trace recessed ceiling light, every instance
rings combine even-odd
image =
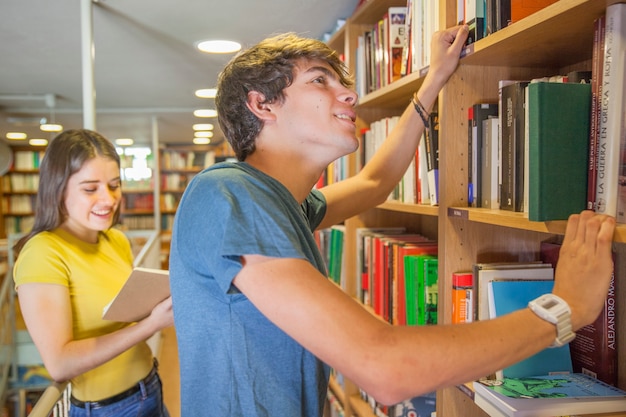
[[[22,140],[27,138],[27,134],[22,132],[7,132],[5,136],[7,139],[14,140]]]
[[[120,146],[130,146],[134,144],[134,140],[131,138],[117,138],[116,140],[115,138],[115,143]]]
[[[193,112],[194,116],[203,118],[207,118],[216,117],[218,112],[214,109],[198,109]]]
[[[63,126],[59,124],[51,123],[47,123],[45,124],[41,124],[39,129],[45,132],[59,132],[63,130]]]
[[[211,131],[198,131],[194,132],[194,137],[201,137],[210,138],[214,136],[214,133]]]
[[[209,88],[207,89],[199,89],[195,91],[195,95],[200,98],[214,98],[216,97],[217,89],[215,88]]]
[[[196,131],[205,131],[212,130],[214,129],[214,125],[210,123],[204,123],[200,124],[194,124],[193,126],[193,130]]]
[[[193,139],[193,143],[197,145],[203,145],[210,144],[211,142],[210,138],[196,137]]]
[[[29,140],[29,144],[32,146],[45,146],[48,144],[48,140],[46,139],[38,138],[34,138]]]
[[[208,40],[206,41],[202,41],[197,44],[197,47],[200,51],[210,53],[231,53],[239,51],[242,45],[237,42],[225,40]]]

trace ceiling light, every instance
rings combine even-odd
[[[115,143],[119,146],[130,146],[134,144],[134,140],[131,138],[117,138],[119,139],[115,139]]]
[[[40,125],[40,130],[41,130],[45,132],[59,132],[63,130],[63,126],[59,124],[53,123],[46,123]]]
[[[211,142],[210,138],[198,137],[197,137],[193,139],[193,143],[197,145],[203,145],[210,144]]]
[[[29,140],[29,145],[34,146],[45,146],[48,144],[48,140],[46,139],[38,138],[34,138]]]
[[[197,47],[200,51],[210,53],[231,53],[239,51],[241,48],[241,44],[233,41],[221,40],[210,40],[206,41],[198,42]]]
[[[214,129],[214,125],[210,123],[206,123],[202,124],[194,124],[193,126],[193,130],[198,131],[205,131],[212,130]]]
[[[199,138],[197,137],[202,137],[209,138],[213,137],[214,133],[211,131],[198,131],[194,132],[194,137]]]
[[[215,98],[217,93],[217,89],[215,88],[209,88],[207,89],[200,89],[195,91],[195,95],[200,98]]]
[[[27,134],[22,132],[7,132],[5,136],[7,138],[5,139],[16,140],[22,140],[27,138]]]
[[[59,132],[63,130],[63,126],[59,124],[55,123],[55,114],[56,96],[53,94],[45,94],[45,101],[48,108],[50,108],[50,122],[44,121],[42,118],[42,122],[40,125],[40,130],[47,132]]]
[[[214,109],[198,109],[193,112],[194,116],[198,117],[207,118],[216,117],[218,112]]]

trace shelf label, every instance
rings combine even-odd
[[[468,218],[468,212],[467,210],[459,209],[461,208],[448,207],[448,217],[453,217],[465,219],[467,220]]]

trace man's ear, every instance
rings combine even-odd
[[[275,120],[275,115],[272,109],[271,103],[267,102],[264,94],[257,91],[249,91],[247,98],[247,106],[250,111],[257,117],[261,120],[266,121]]]

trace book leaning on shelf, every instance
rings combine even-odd
[[[615,274],[613,273],[604,307],[596,320],[592,323],[576,331],[576,338],[569,344],[572,360],[573,373],[584,373],[611,385],[617,385],[618,362],[617,345],[619,326],[617,322],[618,298],[616,297]],[[556,268],[561,246],[558,242],[545,241],[540,244],[540,255],[543,262],[550,263]]]
[[[525,122],[524,105],[524,90],[529,81],[513,81],[512,83],[502,80],[500,90],[501,101],[500,110],[500,132],[501,155],[500,167],[501,176],[500,209],[517,212],[523,212],[524,174],[524,128]]]
[[[489,117],[498,115],[498,103],[476,103],[468,108],[468,205],[474,207],[481,207],[482,197],[481,183],[483,162],[481,159],[481,151],[483,147],[483,121]]]
[[[626,50],[626,3],[617,3],[608,6],[606,10],[605,29],[605,40],[603,72],[600,129],[597,160],[598,166],[596,190],[596,212],[616,216],[618,222],[626,221],[625,209],[621,216],[617,212],[619,189],[624,187],[618,187],[621,164],[620,142],[623,140],[626,127],[623,122],[623,116],[625,107],[624,94],[626,67],[623,57]]]
[[[595,413],[626,412],[626,392],[589,376],[582,374],[564,374],[544,375],[522,378],[506,378],[499,380],[484,380],[472,382],[475,391],[474,402],[491,417],[545,417],[566,416]]]
[[[529,220],[534,221],[565,220],[572,214],[579,212],[586,208],[587,192],[587,162],[589,155],[589,129],[591,97],[591,86],[587,84],[548,82],[531,82],[528,86],[528,100],[526,107],[528,114],[528,147],[529,151],[528,194]]]
[[[489,309],[491,318],[503,316],[526,307],[530,301],[544,294],[552,292],[554,281],[550,279],[543,280],[537,279],[506,279],[500,280],[496,279],[489,282]],[[504,377],[527,377],[539,374],[573,372],[570,344],[559,347],[544,349],[525,359],[496,372],[496,378],[500,379]]]

